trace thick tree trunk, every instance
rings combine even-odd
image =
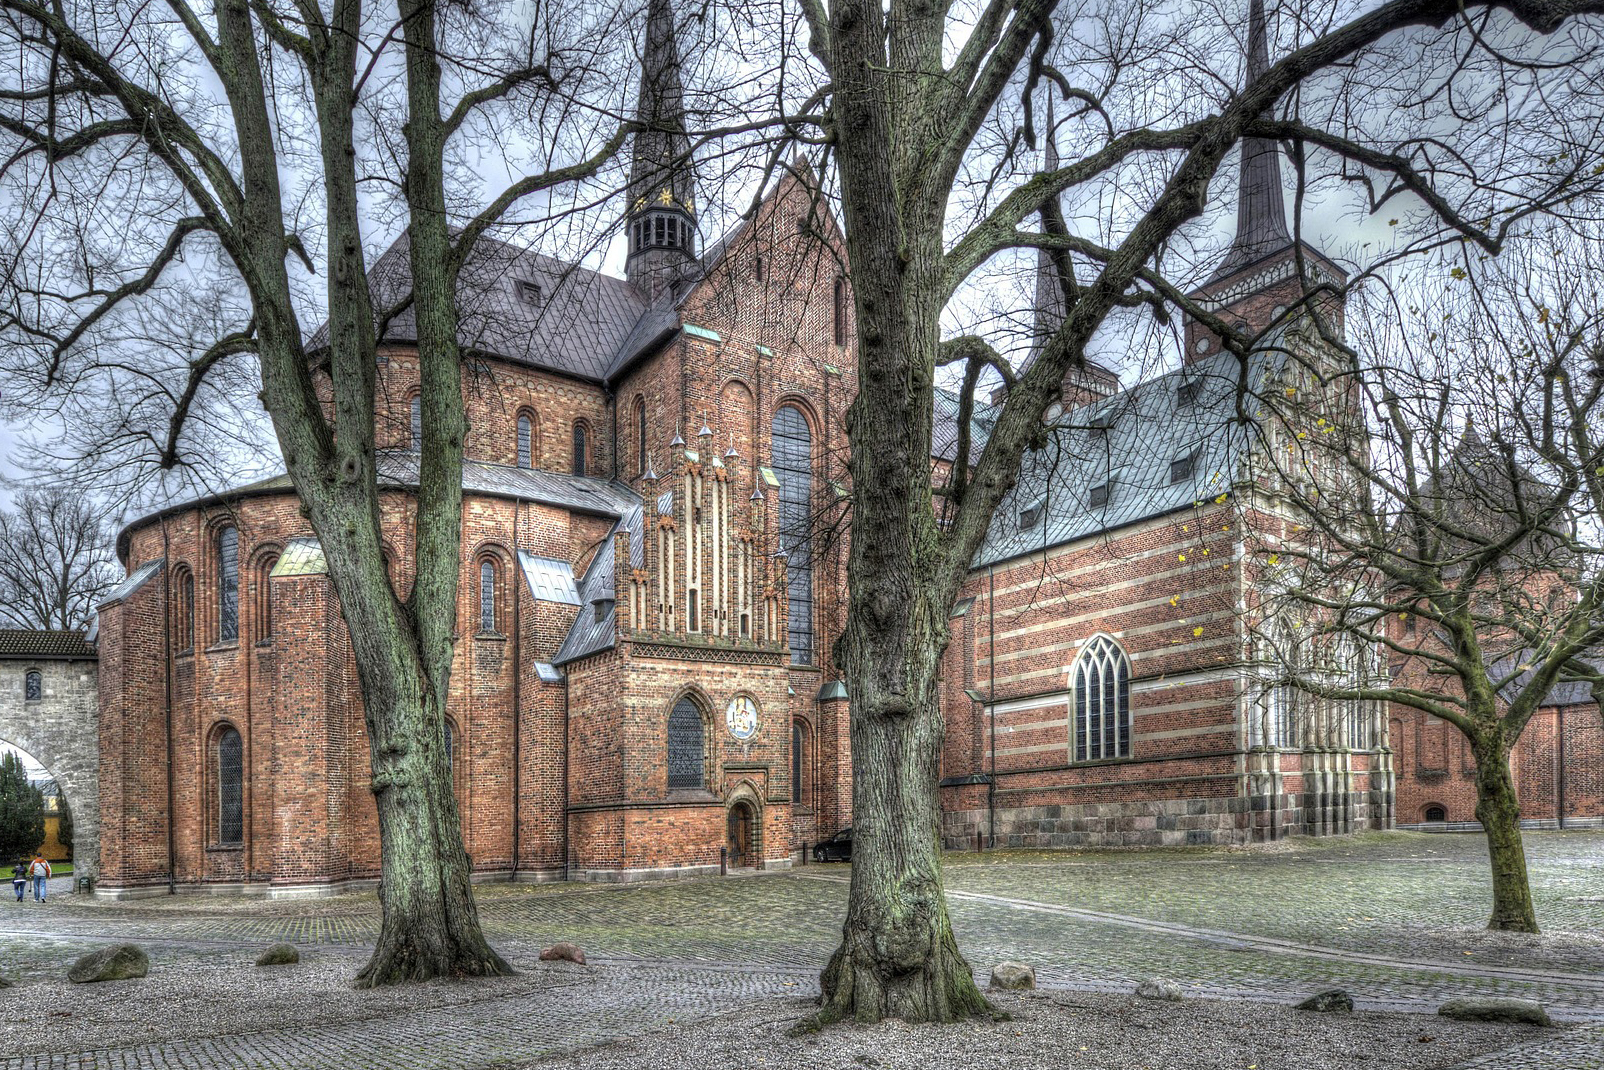
[[[1477,764],[1477,798],[1476,814],[1485,832],[1492,872],[1494,901],[1488,929],[1534,933],[1539,931],[1532,899],[1520,826],[1520,808],[1510,772],[1508,748],[1504,745],[1501,733],[1491,733],[1472,741]]]
[[[847,622],[833,654],[846,680],[851,701],[854,867],[842,942],[820,979],[824,997],[817,1024],[838,1020],[951,1021],[994,1011],[979,991],[951,931],[941,878],[938,781],[943,725],[936,677],[947,638],[947,616],[961,573],[950,568],[931,504],[930,455],[934,371],[942,304],[941,199],[899,188],[880,152],[845,152],[841,161],[858,338],[859,392],[846,414],[854,492]],[[886,112],[872,106],[873,96],[854,92],[839,97],[843,125],[872,143],[886,127]]]
[[[510,966],[485,942],[469,881],[470,864],[463,845],[442,732],[437,735],[433,727],[444,723],[425,690],[415,696],[419,703],[413,716],[389,716],[388,747],[381,747],[375,734],[372,755],[381,840],[381,930],[370,960],[357,978],[357,985],[367,987],[447,976],[492,976],[512,973]]]
[[[439,113],[441,73],[436,52],[435,10],[426,0],[403,0],[400,8],[406,52],[409,121],[404,130],[409,150],[406,179],[410,219],[412,283],[419,355],[422,435],[414,542],[416,571],[409,612],[401,612],[388,588],[377,543],[363,548],[356,570],[376,571],[386,596],[365,607],[377,628],[359,641],[353,613],[347,610],[363,678],[381,837],[381,930],[372,958],[357,979],[363,987],[438,977],[510,974],[511,968],[488,946],[479,923],[444,741],[461,557],[462,458],[465,429],[452,250],[447,225],[442,162],[446,135]],[[364,659],[361,645],[374,643]]]
[[[819,1024],[842,1019],[873,1021],[892,1016],[915,1022],[945,1022],[994,1012],[977,987],[952,933],[941,879],[938,782],[942,719],[937,698],[936,671],[945,636],[930,624],[945,620],[945,612],[935,610],[926,591],[905,602],[897,598],[907,629],[865,628],[861,613],[850,622],[838,650],[847,666],[853,705],[851,731],[854,778],[854,866],[843,941],[821,976],[823,995]],[[882,668],[905,683],[903,691],[889,693],[880,683]],[[886,605],[897,584],[881,588]],[[854,538],[874,537],[859,530]]]
[[[372,957],[356,979],[364,988],[444,976],[486,976],[513,972],[485,941],[477,916],[444,739],[443,680],[437,686],[419,655],[418,629],[392,591],[379,548],[377,525],[361,483],[343,489],[325,484],[303,494],[322,545],[350,639],[360,682],[370,746],[371,784],[379,816],[382,924]]]

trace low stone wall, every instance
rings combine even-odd
[[[1290,795],[1048,805],[996,809],[995,816],[995,847],[1040,849],[1123,846],[1168,846],[1236,844],[1279,839],[1291,836],[1339,834],[1380,827],[1373,815],[1386,810],[1368,792],[1352,792],[1345,799],[1336,796],[1317,810],[1302,794]],[[982,843],[989,839],[992,818],[984,808],[945,812],[941,835],[946,850],[973,850],[979,835]]]

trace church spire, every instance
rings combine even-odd
[[[1042,248],[1037,253],[1034,301],[1034,318],[1031,351],[1031,360],[1057,331],[1065,317],[1065,304],[1062,284],[1048,249]],[[1045,133],[1044,171],[1055,171],[1059,166],[1059,157],[1057,153],[1054,105],[1054,85],[1048,85]],[[1047,233],[1046,212],[1041,214],[1042,232]]]
[[[1274,140],[1260,137],[1246,137],[1242,139],[1236,234],[1224,260],[1210,278],[1210,282],[1222,279],[1254,262],[1291,245],[1281,180],[1279,148]],[[1250,0],[1246,74],[1246,86],[1252,86],[1269,67],[1266,19],[1263,0]]]
[[[653,299],[677,296],[675,285],[687,279],[696,260],[696,230],[693,171],[685,120],[680,54],[671,0],[649,0],[642,54],[642,82],[635,115],[641,128],[634,134],[626,220],[629,242],[626,276]]]
[[[1050,251],[1042,247],[1037,252],[1030,348],[1015,373],[1022,376],[1034,363],[1066,319],[1066,304],[1063,285]],[[1093,361],[1087,360],[1083,367],[1072,367],[1065,372],[1059,401],[1065,408],[1109,396],[1119,389],[1118,376]],[[1046,109],[1043,172],[1055,171],[1060,165],[1056,142],[1056,124],[1053,95],[1056,87],[1049,83]],[[1046,213],[1044,209],[1041,215],[1041,232],[1047,233]],[[1001,398],[1004,392],[1000,387],[993,395],[994,402]]]

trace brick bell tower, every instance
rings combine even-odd
[[[698,241],[694,194],[694,174],[689,140],[685,125],[681,64],[671,0],[650,0],[643,49],[642,82],[635,116],[643,128],[633,135],[626,227],[629,241],[625,276],[655,304],[672,304],[696,273]]]
[[[1234,238],[1222,262],[1205,283],[1190,295],[1239,331],[1257,335],[1322,284],[1342,287],[1347,275],[1323,254],[1305,242],[1294,240],[1289,230],[1280,169],[1280,149],[1273,139],[1246,136],[1241,142],[1237,224]],[[1263,0],[1250,0],[1246,79],[1249,86],[1269,68],[1267,28]],[[1183,362],[1190,363],[1217,353],[1222,345],[1218,336],[1198,322],[1187,321]],[[1318,308],[1340,334],[1342,326],[1342,303],[1339,295],[1317,297]]]

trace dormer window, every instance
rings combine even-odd
[[[1105,413],[1094,417],[1089,422],[1088,427],[1093,435],[1106,437],[1114,423],[1113,415]]]
[[[1170,483],[1175,484],[1191,479],[1194,473],[1198,451],[1194,450],[1190,453],[1172,460],[1170,468]]]
[[[1177,388],[1177,408],[1190,408],[1196,405],[1201,394],[1202,382],[1201,376],[1181,380]]]
[[[1101,509],[1108,505],[1111,497],[1112,481],[1108,481],[1091,487],[1088,496],[1088,508],[1093,509]]]
[[[535,282],[527,280],[516,280],[515,287],[518,298],[523,304],[538,307],[543,303],[544,295],[542,286]]]
[[[1045,512],[1046,498],[1040,498],[1030,505],[1020,510],[1019,515],[1019,526],[1021,531],[1030,530],[1040,523]]]

